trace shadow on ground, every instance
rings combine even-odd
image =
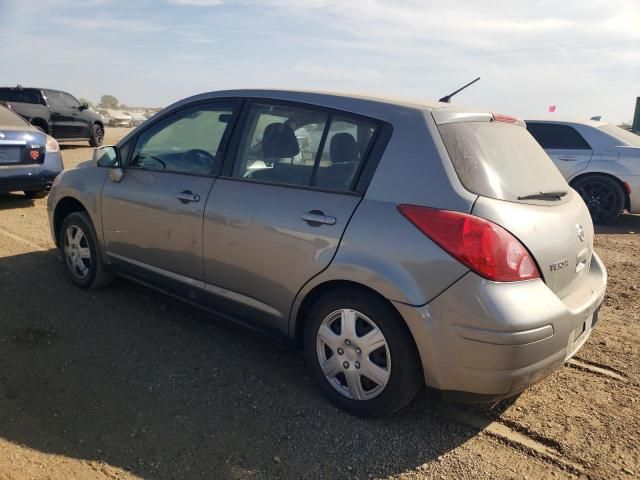
[[[346,478],[391,475],[413,469],[464,443],[479,432],[433,413],[426,396],[405,412],[389,419],[370,421],[353,418],[330,406],[306,377],[299,352],[286,345],[217,323],[206,315],[148,289],[123,280],[101,291],[83,291],[66,283],[58,257],[51,251],[0,258],[0,412],[0,437],[35,449],[80,459],[102,461],[146,478]]]
[[[9,210],[21,208],[26,208],[34,206],[34,200],[27,198],[24,194],[20,193],[14,193],[10,194],[0,194],[0,210]]]
[[[595,231],[598,234],[623,234],[640,233],[640,215],[623,214],[611,223],[604,225],[595,225]]]

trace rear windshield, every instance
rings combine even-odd
[[[517,125],[499,122],[459,122],[440,125],[438,128],[459,179],[466,189],[481,196],[510,201],[519,201],[518,197],[543,192],[567,191],[569,187],[564,179],[549,157],[525,128]]]
[[[19,116],[10,111],[4,106],[0,105],[0,126],[9,127],[23,127],[29,124]]]
[[[621,141],[625,145],[636,147],[640,147],[640,135],[635,134],[629,131],[611,124],[603,124],[598,127],[599,129]]]

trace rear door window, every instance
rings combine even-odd
[[[587,142],[577,130],[571,126],[546,123],[527,123],[527,129],[544,149],[591,150],[590,146]]]
[[[366,119],[353,118],[347,114],[332,113],[322,109],[263,103],[253,103],[248,113],[246,124],[240,143],[239,152],[232,173],[234,177],[271,183],[343,191],[351,190],[358,173],[365,160],[378,125]]]
[[[0,101],[15,102],[22,103],[43,104],[41,96],[38,90],[28,89],[20,89],[4,88],[0,88]]]
[[[567,191],[569,187],[559,171],[542,148],[522,126],[498,122],[458,122],[440,125],[438,128],[450,158],[461,182],[467,190],[482,196],[511,201],[520,201],[518,197],[541,192]]]

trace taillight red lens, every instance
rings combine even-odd
[[[518,118],[508,115],[496,113],[492,114],[494,121],[498,122],[509,123],[514,123],[514,124],[518,122]]]
[[[398,205],[399,211],[423,233],[452,256],[478,274],[490,280],[504,282],[526,280],[540,278],[538,269],[531,255],[515,237],[503,228],[487,220],[467,214],[412,205]]]

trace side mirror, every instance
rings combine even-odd
[[[117,147],[113,146],[104,146],[93,149],[93,160],[96,165],[100,167],[112,168],[121,166],[120,161],[120,156]]]
[[[80,111],[89,109],[89,107],[88,103],[84,102],[86,103],[81,104],[79,108]]]

